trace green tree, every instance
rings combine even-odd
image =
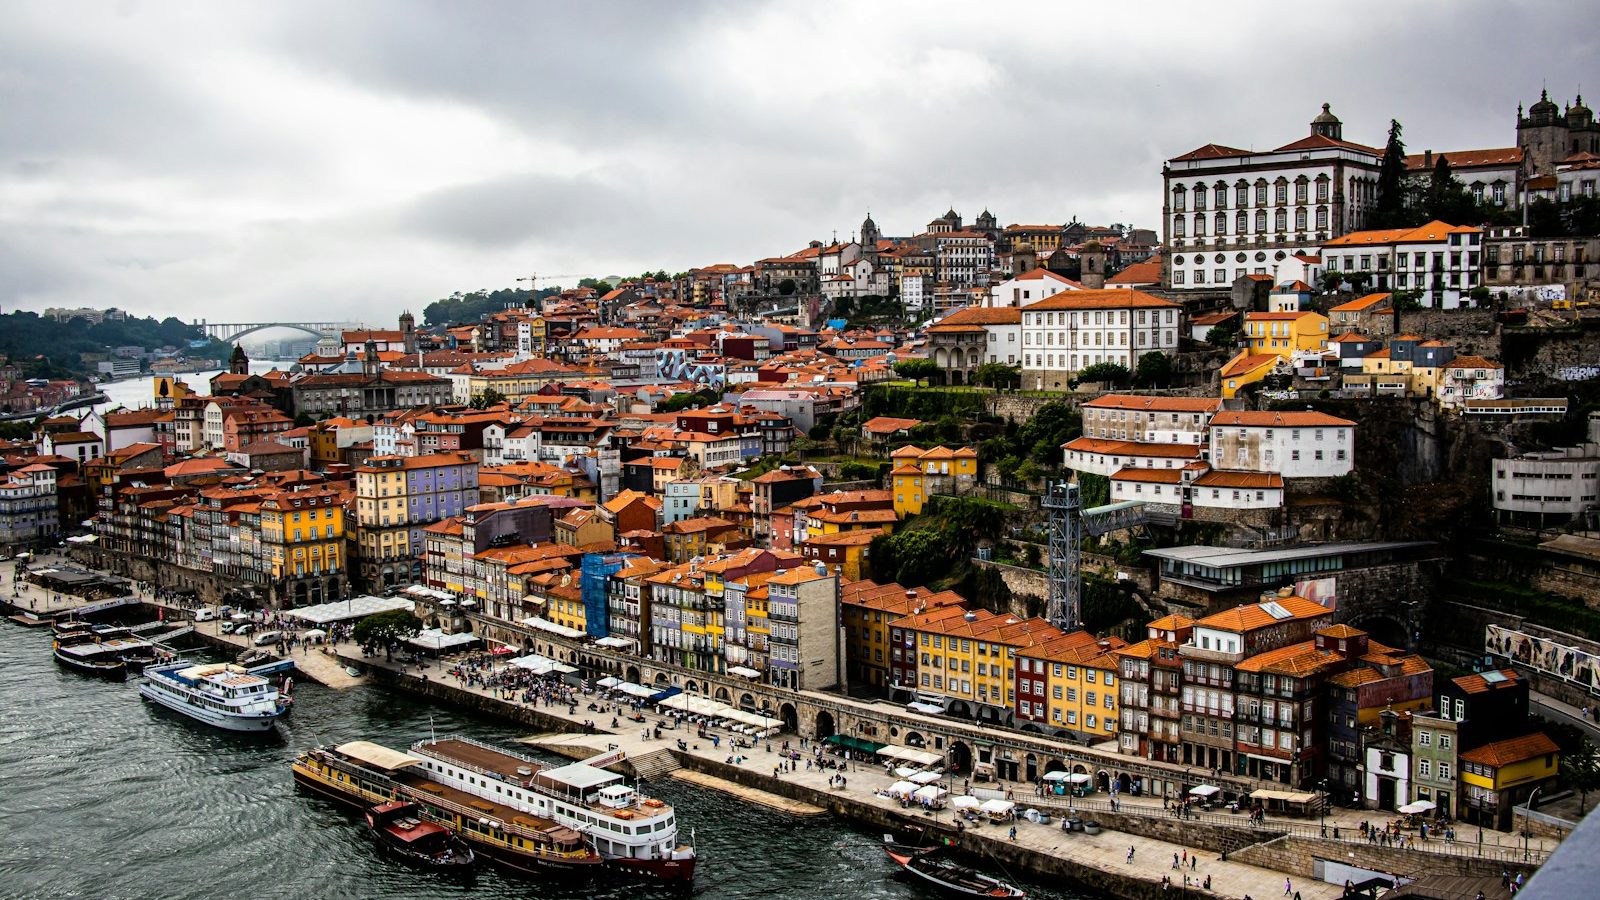
[[[401,609],[376,613],[362,618],[352,629],[352,639],[371,653],[380,648],[385,651],[386,659],[392,659],[392,650],[402,642],[416,636],[422,628],[422,621],[409,611]]]
[[[793,279],[785,278],[780,281],[777,288],[779,294],[786,297],[794,294],[797,289],[797,284]]]
[[[1406,203],[1406,176],[1405,147],[1402,137],[1402,125],[1396,120],[1392,120],[1380,168],[1377,189],[1377,201],[1369,222],[1370,227],[1379,228],[1401,227],[1411,223]]]
[[[1391,296],[1391,306],[1398,311],[1403,312],[1420,310],[1422,306],[1421,301],[1422,291],[1417,290],[1394,291]]]
[[[301,412],[295,418],[293,424],[296,428],[312,426],[317,422],[309,413]]]
[[[1104,383],[1114,387],[1126,386],[1131,375],[1126,367],[1116,363],[1108,362],[1103,362],[1088,366],[1079,371],[1074,381],[1079,384],[1088,383]]]
[[[474,409],[481,410],[489,408],[506,401],[507,396],[492,387],[486,387],[484,391],[473,396],[469,402],[469,406]]]
[[[676,412],[691,408],[698,408],[706,405],[709,401],[703,396],[697,393],[680,392],[674,394],[657,404],[656,411],[666,413]]]
[[[1225,325],[1217,325],[1208,330],[1206,337],[1206,342],[1214,347],[1221,348],[1228,348],[1234,344],[1236,331]]]
[[[1135,379],[1138,384],[1145,387],[1164,387],[1170,384],[1172,373],[1172,361],[1166,354],[1160,351],[1150,351],[1140,356],[1136,364]]]
[[[1082,416],[1070,403],[1058,400],[1046,403],[1039,407],[1031,418],[1018,429],[1016,440],[1017,447],[1036,463],[1051,469],[1058,467],[1062,459],[1062,445],[1082,435]]]
[[[974,383],[1002,389],[1015,387],[1021,384],[1021,366],[1014,366],[996,362],[982,363],[976,370],[973,379]]]
[[[913,358],[895,362],[894,371],[903,377],[911,379],[920,386],[925,381],[939,374],[941,370],[937,364],[931,360],[923,358]]]
[[[1110,490],[1109,477],[1080,471],[1077,476],[1077,480],[1080,490],[1080,500],[1085,509],[1105,505],[1110,502]]]
[[[1324,292],[1329,293],[1337,292],[1340,288],[1344,280],[1344,274],[1335,270],[1327,270],[1322,275],[1321,279]]]
[[[1034,460],[1030,459],[1022,462],[1015,470],[1015,476],[1019,481],[1026,482],[1032,482],[1039,478],[1044,474],[1042,469]]]
[[[1560,758],[1559,766],[1563,782],[1569,788],[1580,793],[1580,816],[1586,811],[1587,793],[1600,788],[1600,761],[1596,757],[1596,748],[1587,736],[1579,736],[1576,748],[1567,748]]]

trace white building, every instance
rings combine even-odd
[[[997,284],[990,288],[985,305],[992,307],[1023,307],[1039,300],[1046,299],[1064,291],[1083,289],[1083,285],[1057,273],[1044,269],[1033,269],[1024,274]]]
[[[996,264],[993,240],[983,232],[959,230],[939,234],[935,237],[939,280],[955,287],[986,285]]]
[[[1347,275],[1363,273],[1370,277],[1370,286],[1377,291],[1420,291],[1422,305],[1431,308],[1453,309],[1472,304],[1465,295],[1482,283],[1483,230],[1477,227],[1452,225],[1436,220],[1414,229],[1406,228],[1354,232],[1329,241],[1323,245],[1321,254],[1326,271]]]
[[[1128,467],[1113,473],[1110,478],[1110,498],[1112,502],[1139,501],[1148,503],[1218,509],[1278,509],[1284,505],[1285,488],[1283,480],[1278,474],[1213,470],[1203,462],[1195,462],[1179,469],[1147,469]]]
[[[900,299],[908,314],[918,318],[927,311],[931,304],[931,291],[933,280],[929,275],[904,275],[900,280]]]
[[[1063,445],[1065,466],[1073,471],[1105,476],[1110,476],[1122,470],[1141,469],[1180,470],[1189,463],[1200,461],[1201,448],[1198,444],[1152,443],[1079,437]]]
[[[1081,405],[1083,437],[1109,440],[1198,445],[1205,442],[1210,417],[1222,407],[1220,399],[1106,394]]]
[[[1589,416],[1589,441],[1578,446],[1531,453],[1494,461],[1492,482],[1494,507],[1501,521],[1519,521],[1538,526],[1568,521],[1600,509],[1600,412]]]
[[[1440,373],[1436,394],[1437,403],[1448,410],[1463,407],[1470,401],[1499,400],[1504,398],[1504,367],[1500,364],[1479,356],[1464,355],[1456,357],[1446,364]]]
[[[1342,125],[1326,105],[1312,122],[1310,135],[1270,151],[1254,151],[1209,144],[1167,161],[1163,173],[1164,201],[1163,218],[1169,285],[1173,290],[1226,290],[1235,279],[1246,274],[1272,274],[1276,266],[1293,255],[1315,256],[1315,248],[1347,232],[1362,228],[1375,204],[1382,149],[1342,140]]]
[[[1033,389],[1064,390],[1075,372],[1098,363],[1115,363],[1134,370],[1139,356],[1152,351],[1174,354],[1178,347],[1181,305],[1137,290],[1100,290],[1065,291],[1022,308],[1023,365],[1023,386]]]
[[[1311,411],[1245,411],[1223,410],[1212,416],[1209,429],[1209,462],[1216,467],[1251,472],[1275,473],[1285,478],[1328,478],[1348,474],[1353,468],[1355,423],[1323,413]]]

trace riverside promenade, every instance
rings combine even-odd
[[[698,737],[691,726],[663,729],[660,741],[646,733],[646,725],[623,718],[621,713],[588,711],[593,695],[583,695],[574,713],[566,707],[504,700],[495,689],[469,686],[448,675],[449,660],[430,663],[426,669],[354,655],[346,661],[373,670],[376,681],[522,722],[575,733],[533,741],[534,745],[569,756],[618,748],[633,761],[663,777],[662,755],[671,757],[671,763],[781,796],[793,798],[868,825],[892,829],[902,836],[923,830],[957,839],[958,848],[996,873],[1024,868],[1036,875],[1062,875],[1125,898],[1181,897],[1187,875],[1192,897],[1267,898],[1285,896],[1285,875],[1275,870],[1223,858],[1221,853],[1137,833],[1107,830],[1098,835],[1061,832],[1058,819],[1041,826],[1019,818],[1013,840],[1008,824],[990,824],[956,833],[952,809],[930,814],[880,794],[898,779],[876,763],[847,761],[843,770],[804,768],[815,747],[789,734],[744,750],[729,746],[734,734],[712,730],[718,741]],[[1342,887],[1291,876],[1292,889],[1306,899],[1341,897]],[[796,771],[777,772],[785,741],[802,756]],[[1012,789],[1019,812],[1034,804],[1029,786],[1001,782]],[[651,729],[664,719],[660,714],[646,713]],[[835,775],[844,775],[844,786],[829,781]],[[1175,855],[1183,863],[1182,870],[1172,867]],[[1212,890],[1199,888],[1209,876]],[[617,729],[609,727],[614,715],[620,720]],[[1170,879],[1170,887],[1163,891],[1162,878]],[[680,738],[689,749],[678,750]]]

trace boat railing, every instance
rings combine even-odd
[[[432,805],[475,821],[493,823],[499,830],[538,841],[552,841],[552,836],[547,833],[548,829],[535,829],[502,820],[483,811],[399,782],[387,776],[347,763],[335,755],[322,750],[318,755],[319,761],[350,776],[368,780],[424,805]],[[552,822],[552,826],[561,827],[556,823]]]
[[[533,771],[526,779],[512,777],[497,771],[480,767],[452,757],[449,761],[451,765],[510,784],[515,784],[525,787],[532,786],[533,776],[544,764],[526,756],[474,739],[457,735],[449,735],[439,738],[432,738],[416,742],[412,745],[411,750],[427,753],[427,746],[444,741],[456,741],[508,756],[528,764]]]

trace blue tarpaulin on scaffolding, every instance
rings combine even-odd
[[[677,687],[669,687],[657,693],[650,698],[650,702],[654,703],[661,701],[677,694],[682,693],[682,689]]]
[[[611,575],[619,571],[633,555],[627,554],[608,554],[588,553],[583,556],[580,571],[580,594],[585,610],[585,633],[591,637],[602,638],[608,636],[608,588]]]

